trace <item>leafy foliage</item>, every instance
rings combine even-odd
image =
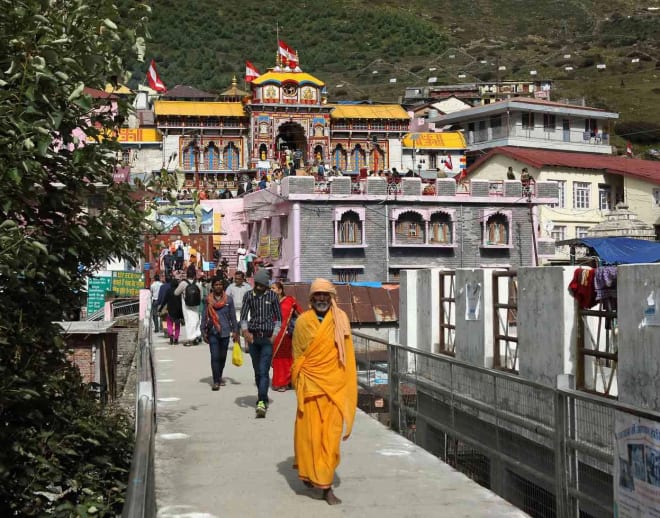
[[[633,143],[645,145],[660,142],[660,124],[643,121],[628,121],[615,124],[614,130],[617,135]]]
[[[0,403],[0,515],[115,515],[121,508],[130,454],[131,433],[124,417],[105,412],[85,393],[76,370],[66,362],[60,327],[50,324],[78,308],[86,277],[111,257],[136,261],[144,229],[144,211],[132,198],[129,185],[111,183],[119,146],[111,131],[129,110],[120,100],[91,98],[83,87],[103,89],[107,82],[117,81],[125,71],[122,57],[129,54],[147,11],[141,3],[127,1],[119,11],[110,0],[100,0],[92,4],[83,0],[0,0],[0,29],[4,39],[0,51],[0,151],[0,259]]]
[[[153,3],[147,59],[155,58],[165,85],[187,84],[206,91],[221,92],[230,85],[233,75],[242,80],[245,60],[251,60],[261,72],[274,65],[278,36],[298,50],[302,69],[326,81],[330,99],[369,99],[374,101],[397,102],[406,86],[427,86],[429,77],[437,77],[437,85],[483,80],[529,80],[531,70],[537,71],[536,78],[555,81],[553,100],[597,96],[627,119],[660,120],[660,107],[648,89],[658,84],[656,66],[660,52],[660,14],[648,10],[648,0],[561,0],[534,3],[534,9],[517,0],[371,0],[368,15],[364,10],[364,2],[356,0],[312,0],[284,5],[279,0],[245,0],[241,2],[218,2],[211,0],[160,0]],[[132,63],[133,84],[144,80],[146,67],[142,64]],[[640,62],[631,63],[632,52],[640,56]],[[607,63],[607,70],[597,70],[598,63]],[[564,66],[572,66],[574,71],[566,72]],[[619,87],[624,77],[626,89]]]

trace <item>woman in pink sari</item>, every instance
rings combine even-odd
[[[282,325],[280,331],[273,341],[272,368],[273,366],[272,386],[274,390],[283,392],[290,388],[291,378],[291,369],[293,362],[291,335],[287,333],[290,321],[295,318],[304,311],[294,297],[286,295],[282,283],[278,281],[272,283],[271,288],[279,298],[282,317]]]

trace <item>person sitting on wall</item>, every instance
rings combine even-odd
[[[507,170],[507,179],[510,180],[514,180],[516,179],[515,176],[512,166],[509,166]]]

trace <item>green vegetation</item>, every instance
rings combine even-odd
[[[233,75],[242,80],[245,60],[251,60],[262,72],[274,65],[278,36],[299,51],[302,69],[326,81],[331,99],[370,99],[375,101],[398,102],[406,86],[427,86],[429,77],[437,77],[437,85],[482,80],[505,80],[552,79],[555,83],[554,100],[586,98],[587,103],[621,113],[622,120],[660,121],[660,96],[657,92],[660,69],[660,13],[649,11],[645,0],[557,0],[530,4],[522,0],[389,0],[372,0],[369,11],[357,0],[309,0],[286,6],[275,0],[248,0],[232,3],[204,0],[161,0],[153,3],[147,59],[155,58],[165,85],[186,84],[218,93],[228,87]],[[133,66],[134,82],[143,81],[146,65]],[[607,69],[597,70],[597,64],[607,64]]]
[[[136,260],[145,228],[144,213],[132,198],[129,185],[111,183],[120,147],[114,138],[100,138],[126,115],[129,106],[119,103],[117,120],[113,118],[108,99],[95,100],[83,92],[83,86],[102,89],[108,81],[119,79],[125,70],[121,59],[130,52],[147,10],[140,3],[126,0],[118,12],[111,0],[88,1],[0,0],[0,28],[4,43],[0,48],[0,179],[3,188],[0,192],[0,411],[0,516],[115,516],[121,511],[132,450],[132,429],[126,417],[99,404],[82,385],[78,371],[65,361],[65,347],[58,327],[50,323],[79,308],[86,277],[112,257]],[[94,143],[83,146],[73,132],[80,127]],[[89,199],[104,206],[97,216],[87,210]]]

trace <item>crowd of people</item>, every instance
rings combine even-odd
[[[218,391],[226,384],[223,375],[231,343],[237,343],[250,356],[257,390],[255,412],[256,418],[265,418],[268,411],[270,389],[282,392],[295,389],[297,408],[294,427],[294,467],[305,486],[322,489],[322,498],[331,506],[342,502],[333,492],[334,473],[339,463],[340,442],[350,436],[357,404],[357,373],[348,315],[337,306],[335,286],[329,281],[318,278],[312,283],[306,308],[292,296],[286,294],[285,287],[280,281],[271,282],[268,269],[259,269],[254,275],[252,285],[248,282],[244,271],[237,270],[231,280],[219,269],[208,283],[190,263],[182,277],[176,270],[162,282],[157,274],[151,284],[152,308],[155,333],[163,330],[172,347],[178,343],[184,326],[183,345],[192,346],[204,342],[209,346],[212,379],[211,390]]]

